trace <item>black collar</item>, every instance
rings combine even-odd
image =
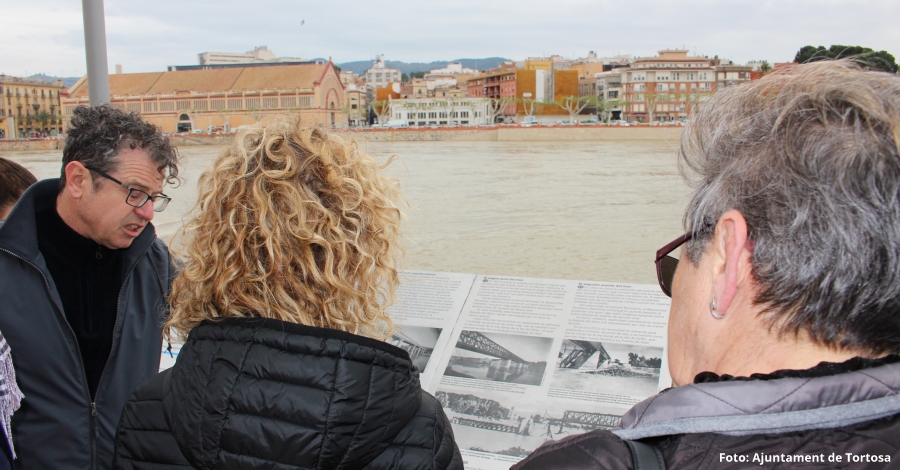
[[[900,355],[891,355],[876,359],[871,359],[856,357],[840,363],[822,362],[812,368],[803,370],[780,370],[767,374],[753,374],[748,377],[735,377],[727,374],[719,375],[712,372],[702,372],[695,377],[694,383],[705,383],[735,381],[766,380],[785,378],[813,378],[834,375],[900,362]]]

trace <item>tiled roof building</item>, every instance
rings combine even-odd
[[[223,68],[109,75],[111,105],[124,110],[138,112],[148,121],[162,128],[166,132],[183,132],[198,129],[224,130],[260,120],[269,114],[285,112],[298,113],[306,120],[341,126],[347,120],[343,113],[344,87],[331,61],[317,63]],[[69,117],[76,106],[88,104],[88,80],[84,77],[69,90],[69,95],[62,103],[65,115]]]

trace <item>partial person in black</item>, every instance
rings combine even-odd
[[[173,283],[168,329],[185,340],[174,367],[140,385],[125,407],[117,436],[116,469],[231,468],[254,469],[289,468],[354,469],[463,469],[449,421],[437,400],[421,389],[418,372],[406,352],[383,341],[395,329],[385,309],[393,302],[397,285],[401,213],[397,205],[400,196],[396,181],[383,175],[380,165],[349,138],[286,117],[242,131],[200,179],[196,216],[185,226],[185,266]]]
[[[848,61],[825,61],[778,70],[751,84],[719,90],[688,120],[681,138],[680,163],[684,178],[696,188],[684,215],[686,233],[656,252],[657,271],[662,291],[672,298],[668,328],[668,363],[674,386],[634,406],[623,417],[620,429],[595,431],[545,444],[512,469],[637,469],[630,447],[636,441],[649,446],[647,464],[664,464],[668,469],[807,468],[898,468],[900,457],[900,194],[900,76],[860,69]],[[681,246],[680,259],[668,255]]]
[[[167,294],[174,274],[166,246],[157,238],[151,222],[155,211],[164,210],[169,198],[162,193],[164,185],[177,179],[177,154],[157,128],[137,116],[104,106],[76,109],[68,131],[60,179],[41,180],[25,192],[0,230],[0,298],[4,299],[0,327],[10,345],[20,387],[25,397],[12,422],[12,436],[17,455],[16,468],[25,469],[69,468],[74,469],[109,468],[112,463],[114,435],[126,399],[138,384],[158,371]]]

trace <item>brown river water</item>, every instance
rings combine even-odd
[[[439,141],[435,142],[369,142],[363,147],[382,162],[394,154],[400,158],[386,171],[399,179],[409,206],[404,246],[407,252],[404,264],[406,269],[531,277],[655,284],[654,251],[682,233],[681,218],[690,190],[682,181],[676,169],[676,141],[597,141],[475,142]],[[184,146],[179,149],[183,157],[185,185],[165,189],[174,199],[165,212],[157,214],[153,222],[162,238],[169,241],[196,201],[196,179],[224,147],[212,146]],[[0,156],[22,163],[40,179],[59,176],[62,150],[0,152]]]

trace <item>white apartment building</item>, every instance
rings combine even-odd
[[[374,65],[365,72],[366,86],[372,89],[386,87],[388,84],[401,81],[401,73],[399,69],[387,68],[384,62],[384,55],[380,55],[376,57]]]
[[[207,65],[238,64],[278,62],[301,62],[306,60],[301,58],[291,58],[289,57],[279,58],[265,46],[257,46],[254,50],[243,53],[219,52],[206,52],[198,54],[198,65]]]
[[[713,93],[716,88],[715,66],[712,59],[705,57],[690,57],[687,50],[662,50],[657,57],[637,58],[630,67],[620,69],[623,100],[627,103],[622,117],[631,122],[670,121],[685,120],[691,111],[703,97]]]
[[[487,125],[491,119],[490,108],[490,100],[483,98],[469,98],[461,97],[442,99],[438,98],[416,99],[400,99],[391,101],[391,120],[400,121],[406,121],[410,126],[455,125]]]

